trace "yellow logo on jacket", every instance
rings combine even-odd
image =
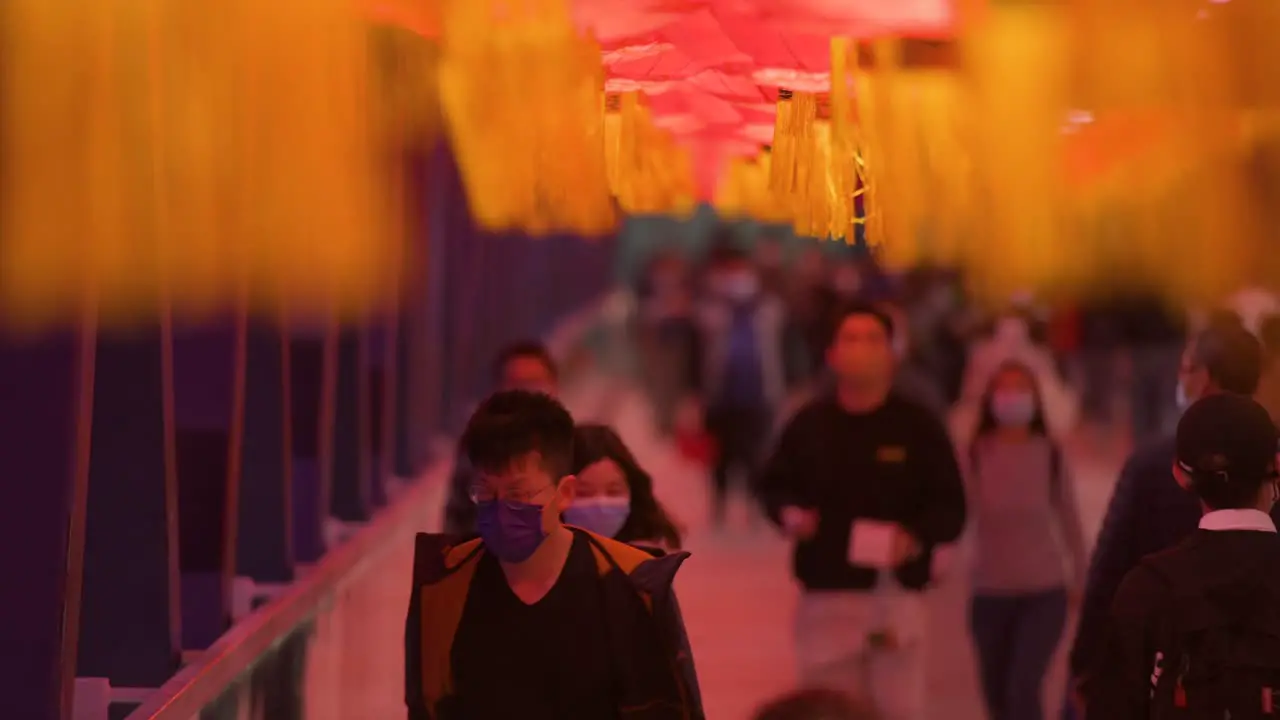
[[[892,445],[879,447],[876,452],[876,458],[879,463],[894,464],[905,462],[907,455],[905,446]]]

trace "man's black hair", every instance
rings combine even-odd
[[[558,379],[558,366],[545,345],[535,340],[525,340],[510,344],[501,350],[496,357],[493,370],[495,379],[499,382],[503,379],[508,364],[514,360],[528,358],[537,360],[545,366],[553,379]]]
[[[1259,340],[1240,323],[1222,320],[1211,323],[1194,338],[1190,354],[1196,366],[1204,368],[1215,385],[1223,391],[1245,395],[1253,395],[1257,389],[1262,371],[1262,349]]]
[[[512,468],[520,459],[534,452],[539,453],[544,468],[556,479],[569,474],[573,459],[574,422],[569,412],[555,399],[545,394],[521,390],[510,390],[495,393],[482,402],[470,418],[460,441],[461,452],[473,468],[489,473],[502,473]]]
[[[847,695],[834,690],[817,688],[797,691],[769,703],[755,712],[755,720],[872,720],[878,717],[872,709],[860,704]]]
[[[1210,509],[1247,508],[1257,505],[1259,492],[1263,485],[1274,480],[1278,433],[1269,413],[1253,399],[1246,396],[1228,392],[1211,395],[1192,404],[1184,413],[1177,428],[1175,449],[1177,465],[1190,477],[1192,489]]]
[[[873,319],[881,325],[889,341],[893,340],[896,331],[895,322],[889,312],[881,306],[865,301],[852,301],[841,306],[831,317],[831,324],[828,330],[828,345],[834,344],[845,321],[852,317],[868,317]]]

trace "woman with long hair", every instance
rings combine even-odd
[[[1086,556],[1073,485],[1060,448],[1047,430],[1039,386],[1034,371],[1017,361],[1007,361],[994,372],[980,400],[979,421],[968,455],[970,506],[976,532],[972,572],[971,631],[977,652],[984,696],[991,720],[1042,720],[1041,687],[1050,662],[1065,628],[1069,601],[1082,587]]]
[[[652,479],[613,429],[605,425],[587,424],[578,426],[575,432],[573,469],[577,479],[575,499],[564,512],[565,522],[617,540],[654,549],[673,550],[681,548],[683,531],[672,519],[654,495]]]

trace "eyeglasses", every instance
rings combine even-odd
[[[539,490],[533,491],[522,488],[516,488],[500,493],[485,485],[473,485],[468,490],[468,495],[474,504],[490,502],[500,499],[512,502],[530,503],[554,488],[554,486],[546,486]]]

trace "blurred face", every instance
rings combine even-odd
[[[888,332],[878,319],[870,315],[850,315],[841,322],[828,353],[828,365],[840,381],[854,386],[871,387],[886,385],[891,381],[893,370],[893,350]]]
[[[763,267],[772,268],[780,266],[783,260],[783,256],[782,245],[776,240],[767,238],[759,240],[756,250],[756,260],[759,265]]]
[[[600,498],[611,498],[630,499],[630,490],[623,471],[613,460],[603,459],[584,468],[576,477],[575,490],[575,500],[584,500]]]
[[[616,537],[625,526],[631,511],[631,498],[629,486],[622,470],[613,460],[605,459],[589,465],[579,473],[574,497],[571,505],[564,511],[564,520],[571,525],[585,529],[605,537]]]
[[[1184,351],[1179,370],[1177,397],[1179,406],[1184,407],[1205,396],[1209,390],[1210,380],[1207,370],[1197,362],[1193,346],[1188,346]]]
[[[797,260],[795,271],[798,277],[807,282],[819,282],[823,272],[824,258],[821,250],[812,247],[805,250]]]
[[[678,285],[683,280],[683,264],[678,257],[667,256],[660,259],[653,265],[651,277],[655,285],[665,289]]]
[[[862,290],[862,272],[855,263],[846,262],[837,266],[832,272],[832,287],[836,293],[846,297],[857,295]]]
[[[722,295],[731,300],[738,301],[748,300],[755,296],[759,289],[759,280],[755,269],[749,262],[739,261],[733,261],[724,264],[718,276],[719,291]]]
[[[540,507],[542,530],[548,534],[560,523],[561,510],[571,504],[575,495],[576,479],[573,475],[557,478],[548,473],[539,453],[533,452],[521,457],[506,470],[500,473],[478,472],[471,488],[471,498],[478,506],[498,501]]]
[[[1038,409],[1034,380],[1028,373],[1019,368],[1005,368],[999,372],[993,381],[991,393],[989,400],[991,410],[997,422],[1002,426],[1021,428],[1028,426],[1034,418]]]
[[[503,370],[502,384],[501,390],[524,390],[534,392],[539,392],[554,396],[558,390],[556,380],[551,370],[541,358],[534,356],[517,356],[509,360]]]

